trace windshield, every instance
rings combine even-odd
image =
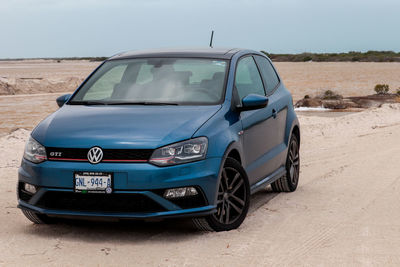
[[[224,95],[224,90],[225,78],[228,64],[226,60],[206,59],[172,58],[147,58],[143,59],[135,59],[113,60],[105,62],[85,83],[69,102],[69,104],[101,105],[104,104],[129,104],[159,104],[171,105],[186,104],[207,105],[220,103]]]

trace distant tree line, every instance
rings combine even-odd
[[[306,62],[310,61],[321,62],[400,62],[400,52],[388,51],[376,51],[360,52],[352,51],[345,53],[311,53],[289,54],[277,54],[269,53],[265,51],[261,51],[269,57],[272,61],[279,62]]]
[[[400,62],[400,52],[388,51],[374,51],[360,52],[352,51],[344,53],[311,53],[289,54],[279,54],[269,53],[265,51],[260,51],[267,55],[272,61],[279,62],[306,62],[310,61],[319,62]],[[44,59],[55,60],[59,62],[63,60],[77,60],[100,61],[104,61],[109,57],[63,57],[61,58],[42,58]],[[11,58],[7,59],[0,59],[0,61],[7,60],[23,60],[28,58]],[[30,59],[36,59],[34,58],[29,58]]]

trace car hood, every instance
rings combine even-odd
[[[47,147],[84,148],[95,146],[99,146],[103,148],[145,148],[150,149],[191,138],[198,129],[222,107],[220,105],[208,106],[94,106],[72,105],[65,105],[41,122],[33,131],[32,135],[38,142]]]

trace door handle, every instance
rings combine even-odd
[[[272,117],[275,119],[277,116],[277,111],[274,109],[272,109]]]

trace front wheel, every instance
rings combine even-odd
[[[206,217],[193,219],[195,226],[201,230],[212,231],[227,231],[238,228],[244,220],[248,211],[250,200],[250,191],[249,182],[245,171],[239,162],[232,158],[227,158],[222,169],[218,190],[217,203],[217,212]]]

